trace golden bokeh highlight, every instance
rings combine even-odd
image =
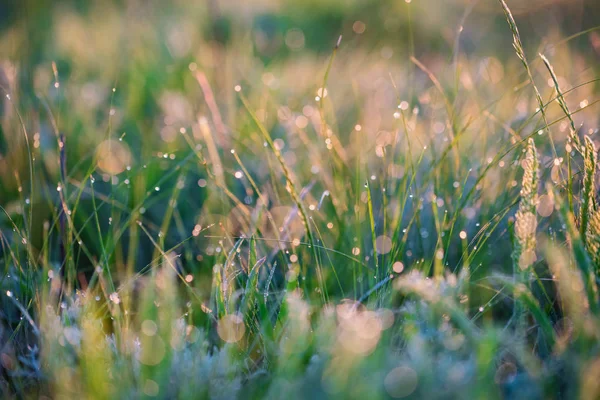
[[[382,235],[377,237],[375,243],[376,249],[378,254],[386,254],[391,251],[392,247],[392,240],[388,236]]]
[[[537,213],[542,217],[549,217],[553,213],[555,206],[553,197],[549,195],[545,194],[540,196],[538,201],[537,208]]]
[[[98,168],[102,170],[102,171],[111,175],[116,175],[124,171],[131,162],[132,157],[128,146],[122,142],[114,140],[105,140],[99,144],[96,150],[96,155]]]
[[[338,319],[337,341],[341,349],[345,352],[361,356],[365,356],[373,352],[379,342],[384,326],[381,316],[374,312],[365,310],[357,304],[352,302],[346,302],[336,306],[337,321]],[[385,316],[386,320],[386,324],[389,323],[389,316]]]
[[[238,314],[231,314],[225,316],[218,321],[217,328],[217,332],[220,338],[224,341],[228,343],[235,343],[242,339],[245,333],[245,325],[242,317]]]

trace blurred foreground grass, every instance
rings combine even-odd
[[[597,292],[600,240],[600,212],[597,205],[598,60],[600,53],[599,7],[592,2],[515,2],[513,17],[502,2],[372,1],[170,1],[27,1],[0,4],[0,86],[3,95],[0,130],[0,392],[6,398],[283,398],[598,398],[600,394],[600,305]]]

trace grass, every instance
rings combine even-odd
[[[355,2],[286,3],[284,10],[262,1],[255,11],[182,4],[128,8],[116,3],[48,7],[54,25],[38,32],[29,17],[3,29],[0,45],[10,55],[0,70],[3,103],[0,128],[0,389],[3,398],[527,398],[600,398],[600,304],[598,300],[600,224],[597,196],[597,62],[577,39],[597,37],[595,27],[564,37],[556,32],[542,38],[519,27],[520,17],[502,0],[494,4],[495,14],[477,14],[498,25],[483,52],[462,49],[478,35],[460,29],[445,41],[455,47],[446,55],[431,32],[439,15],[418,2],[376,3],[370,11]],[[444,6],[449,19],[455,12],[466,29],[472,8]],[[29,33],[39,47],[14,46]],[[395,9],[401,22],[384,17]]]

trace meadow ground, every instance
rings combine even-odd
[[[600,73],[600,8],[595,1],[551,1],[325,0],[88,1],[8,0],[0,4],[0,392],[2,398],[187,398],[352,399],[421,398],[600,399],[600,215],[597,180]]]

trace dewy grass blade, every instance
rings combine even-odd
[[[365,188],[367,189],[367,201],[369,220],[371,237],[375,267],[376,279],[380,279],[379,262],[379,253],[377,247],[377,238],[373,207],[373,204],[371,191],[368,179],[365,184]]]

